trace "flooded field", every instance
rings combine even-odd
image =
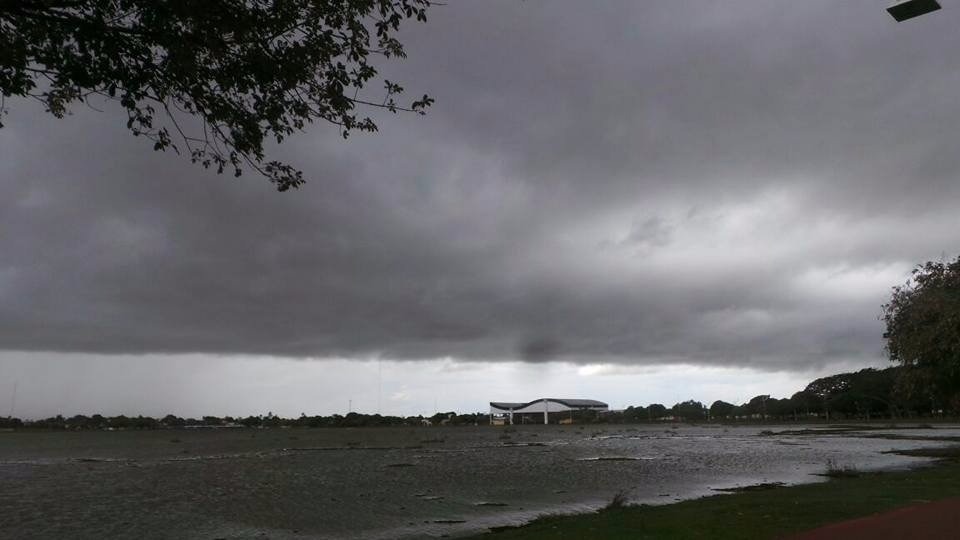
[[[457,536],[500,525],[519,524],[544,513],[588,511],[602,506],[621,490],[634,502],[659,504],[710,494],[733,487],[772,482],[794,483],[819,481],[829,462],[863,471],[923,465],[927,459],[892,454],[888,451],[958,444],[960,427],[842,430],[792,426],[528,426],[502,427],[248,430],[242,429],[123,432],[0,432],[0,538],[381,538]]]

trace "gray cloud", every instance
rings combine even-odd
[[[82,110],[64,120],[48,119],[30,103],[7,100],[11,113],[0,135],[0,349],[106,353],[206,353],[317,356],[611,361],[629,363],[678,362],[803,369],[852,360],[875,361],[883,354],[877,315],[889,287],[902,280],[911,264],[957,250],[960,155],[953,148],[960,110],[955,103],[960,84],[958,15],[950,10],[896,25],[876,2],[513,2],[457,2],[435,9],[429,23],[407,31],[409,60],[387,66],[388,76],[439,98],[428,117],[383,116],[380,134],[343,141],[320,125],[274,152],[303,168],[311,180],[302,191],[280,195],[256,177],[217,177],[172,156],[158,155],[125,132],[120,115]]]

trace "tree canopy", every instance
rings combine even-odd
[[[704,420],[706,417],[706,409],[701,402],[692,399],[676,404],[672,407],[672,413],[680,419],[691,422]]]
[[[913,270],[911,278],[903,285],[894,287],[890,301],[884,305],[882,318],[886,324],[886,344],[890,359],[907,367],[905,382],[912,393],[924,392],[930,400],[960,410],[960,257],[951,262],[926,262]]]
[[[127,129],[152,141],[154,149],[185,154],[194,162],[221,172],[230,167],[238,177],[245,166],[264,174],[281,192],[304,183],[302,172],[288,164],[265,159],[264,142],[279,141],[319,119],[337,125],[345,138],[353,131],[377,131],[375,122],[357,111],[365,106],[422,113],[434,101],[426,95],[403,106],[397,101],[404,88],[387,79],[375,95],[366,95],[363,90],[377,78],[378,70],[371,62],[371,57],[405,57],[405,51],[395,34],[405,20],[425,21],[430,0],[0,0],[0,121],[5,111],[5,97],[18,96],[36,99],[56,118],[65,115],[73,104],[98,96],[117,101],[127,113]]]
[[[715,400],[708,410],[711,418],[724,418],[733,414],[736,407],[735,405],[721,400]]]

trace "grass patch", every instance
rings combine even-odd
[[[622,509],[628,506],[629,499],[627,490],[619,490],[602,510],[604,511],[613,511]]]
[[[884,434],[865,434],[860,437],[866,438],[870,438],[892,440],[930,441],[955,442],[960,442],[960,437],[954,436],[936,436],[914,435]]]
[[[872,431],[879,431],[925,429],[937,429],[927,424],[918,425],[896,424],[889,424],[885,425],[830,425],[819,428],[808,428],[778,431],[766,430],[759,432],[759,436],[814,436],[843,435],[867,438],[873,438],[895,440],[926,440],[937,441],[960,442],[960,437],[921,435],[905,435],[886,433],[862,433]]]
[[[543,447],[547,446],[547,444],[540,442],[505,442],[501,445],[509,447]],[[509,435],[507,439],[502,438],[500,439],[509,440]]]
[[[948,447],[922,448],[917,449],[897,450],[892,450],[885,453],[916,457],[926,457],[949,460],[960,460],[960,446],[952,446]]]
[[[854,465],[842,465],[832,459],[827,459],[827,465],[826,472],[819,475],[831,478],[851,478],[860,476],[860,472]]]
[[[597,457],[590,457],[578,458],[577,461],[592,461],[596,462],[601,461],[639,461],[641,458],[626,456],[601,456]]]
[[[727,488],[714,488],[715,491],[730,493],[737,493],[759,491],[764,491],[783,487],[785,484],[781,482],[770,482],[768,483],[763,483],[737,487]]]
[[[944,448],[934,450],[953,459],[944,461],[937,466],[902,472],[862,473],[855,477],[842,476],[820,483],[717,495],[663,506],[621,506],[586,515],[545,517],[523,527],[503,528],[483,536],[483,540],[550,539],[713,539],[720,540],[777,538],[830,523],[877,513],[898,507],[927,501],[960,496],[960,450],[954,449],[954,454],[948,455]]]

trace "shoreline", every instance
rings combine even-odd
[[[908,451],[909,455],[935,458],[930,464],[909,469],[858,473],[854,471],[834,475],[825,481],[790,485],[768,485],[746,486],[739,490],[659,505],[623,505],[614,500],[607,507],[592,513],[542,517],[524,525],[494,528],[485,533],[467,537],[476,540],[518,540],[555,538],[640,539],[681,538],[740,539],[779,538],[854,519],[866,517],[908,506],[951,498],[960,497],[960,445]]]

